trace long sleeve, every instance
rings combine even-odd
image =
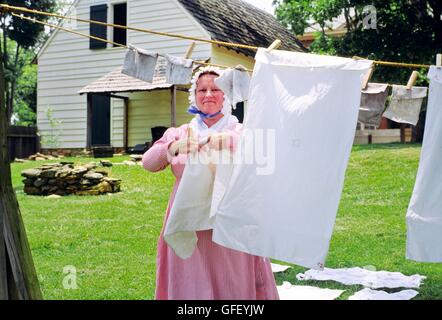
[[[163,137],[156,141],[152,147],[143,154],[142,161],[143,167],[147,170],[152,172],[156,172],[160,171],[164,169],[168,166],[172,159],[168,151],[169,145],[180,138],[180,128],[169,128],[163,135]]]

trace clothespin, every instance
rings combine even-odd
[[[363,90],[367,88],[368,84],[368,83],[374,72],[374,65],[372,65],[372,66],[365,76],[362,83],[362,88]]]
[[[436,55],[436,66],[438,67],[442,67],[442,53],[440,53]]]
[[[411,90],[415,83],[418,77],[419,73],[417,71],[413,71],[406,86],[406,87],[407,90]]]
[[[185,59],[189,59],[191,56],[193,51],[196,44],[196,42],[194,41],[192,41],[187,50],[185,55]]]
[[[247,70],[243,65],[239,64],[240,65],[237,65],[234,69],[241,71],[247,71]]]
[[[278,49],[282,44],[281,40],[277,39],[265,50],[269,51]]]
[[[188,127],[188,138],[189,140],[193,140],[194,138],[194,132],[192,128],[190,127]]]

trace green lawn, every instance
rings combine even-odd
[[[122,179],[122,192],[109,196],[72,196],[56,199],[25,195],[22,190],[20,171],[42,163],[31,162],[22,164],[16,163],[12,164],[13,180],[22,212],[43,294],[46,299],[152,299],[154,295],[156,246],[173,181],[173,176],[169,169],[157,174],[148,173],[142,167],[116,165],[110,168],[110,176]],[[405,216],[416,174],[420,150],[420,145],[389,145],[354,146],[347,172],[344,189],[327,262],[328,268],[374,266],[377,270],[398,271],[408,275],[417,273],[428,276],[415,299],[442,299],[442,264],[417,263],[405,259],[405,247],[406,235]],[[346,286],[331,282],[298,282],[294,275],[307,269],[296,267],[276,276],[279,285],[284,280],[296,284],[314,285],[323,287],[345,289],[342,299],[361,289],[360,286]],[[63,289],[64,269],[67,265],[76,267],[78,289]],[[78,163],[92,162],[93,158],[67,158]],[[119,163],[128,157],[116,157],[108,160]]]

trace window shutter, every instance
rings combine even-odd
[[[102,5],[90,6],[90,20],[93,20],[107,23],[107,5],[106,4]],[[107,39],[107,26],[98,25],[96,24],[90,23],[90,35],[104,39]],[[90,49],[103,49],[107,47],[107,43],[102,41],[97,40],[90,38]]]
[[[120,25],[127,26],[127,4],[125,3],[121,3],[123,4],[118,4],[114,5],[114,24]],[[114,36],[113,41],[120,44],[126,45],[127,43],[127,30],[125,29],[118,28],[114,27]]]

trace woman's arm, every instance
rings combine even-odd
[[[173,157],[168,150],[170,145],[175,141],[180,139],[180,128],[168,128],[161,138],[154,143],[152,147],[143,154],[142,161],[143,167],[147,170],[153,172],[157,172],[162,170],[166,168],[171,161]]]

